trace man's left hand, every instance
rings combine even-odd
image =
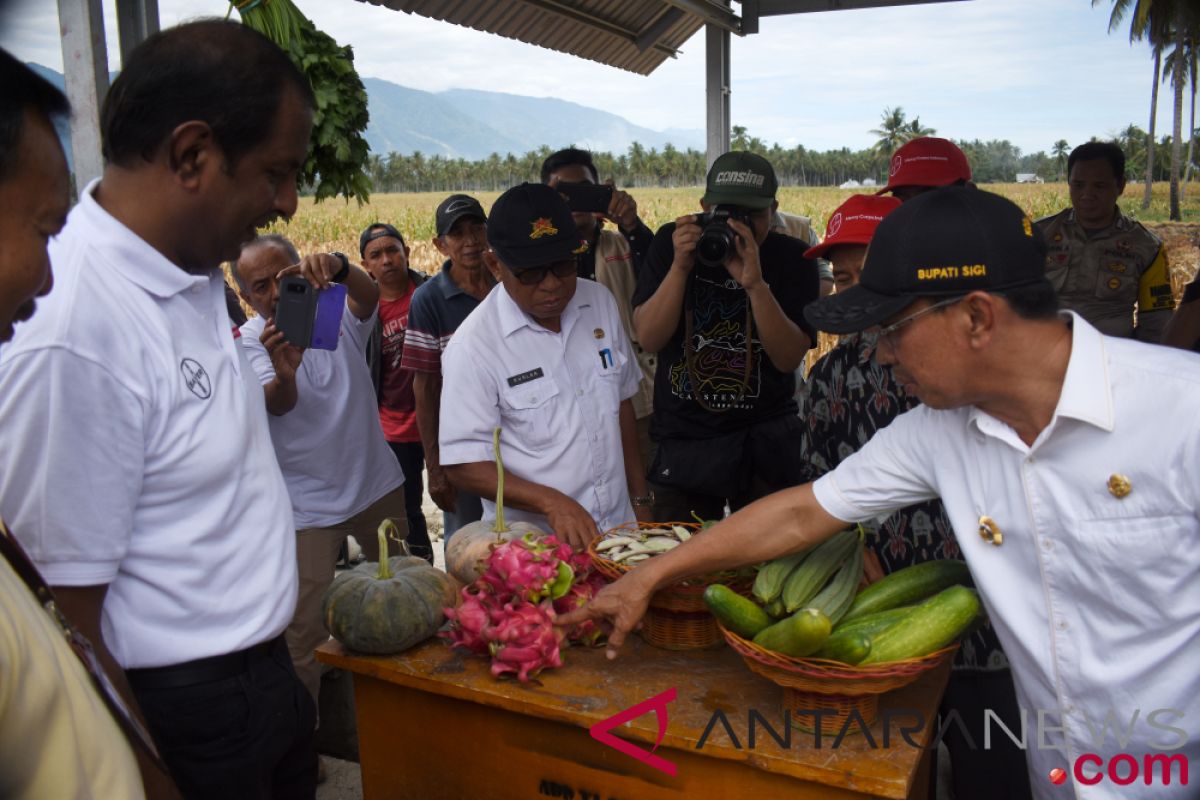
[[[634,505],[633,507],[635,518],[638,522],[642,522],[649,523],[654,522],[654,511],[652,506],[642,505]]]
[[[743,288],[750,290],[756,285],[762,282],[762,273],[759,258],[759,248],[752,229],[741,221],[730,219],[727,224],[737,235],[735,242],[736,252],[725,265],[727,271]]]
[[[612,198],[605,216],[616,223],[623,232],[631,233],[636,229],[639,220],[636,201],[626,192],[616,188],[613,180],[609,179],[604,184],[614,188]]]

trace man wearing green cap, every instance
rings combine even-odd
[[[726,505],[733,509],[799,481],[801,424],[796,415],[794,370],[817,337],[801,312],[819,296],[818,263],[804,256],[806,244],[770,230],[777,188],[775,171],[764,158],[747,152],[728,152],[713,162],[701,204],[706,214],[685,216],[660,228],[648,251],[633,300],[636,334],[644,349],[659,353],[651,434],[659,449],[649,473],[656,519],[721,518]]]

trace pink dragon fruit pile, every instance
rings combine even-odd
[[[576,608],[590,600],[605,582],[593,569],[586,553],[576,553],[553,536],[538,537],[531,534],[496,547],[489,556],[482,577],[462,590],[460,606],[444,610],[451,623],[449,630],[441,634],[453,646],[480,655],[491,655],[491,673],[497,677],[513,672],[521,682],[527,682],[543,669],[562,666],[561,648],[570,644],[598,645],[602,643],[602,630],[589,620],[565,630],[553,626],[556,616]]]

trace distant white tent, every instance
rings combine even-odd
[[[864,187],[873,187],[877,186],[876,180],[872,178],[867,178],[863,180],[861,185]]]
[[[844,189],[849,189],[860,188],[863,184],[856,180],[851,179],[839,185],[839,188]]]

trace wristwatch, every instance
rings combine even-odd
[[[654,505],[655,499],[653,492],[651,492],[644,496],[632,496],[630,499],[632,507],[651,507]]]
[[[332,251],[327,254],[339,259],[341,263],[341,267],[338,272],[331,276],[330,281],[337,283],[343,283],[348,277],[350,269],[350,262],[346,255],[337,251]]]

